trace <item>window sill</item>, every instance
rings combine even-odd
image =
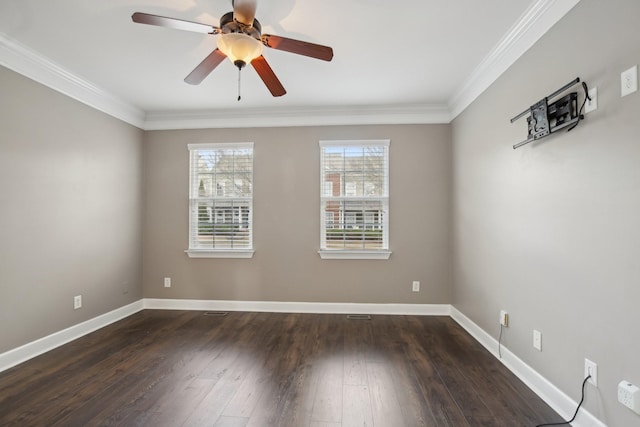
[[[252,258],[255,252],[253,249],[231,250],[218,250],[214,251],[210,250],[197,250],[191,249],[189,250],[185,250],[185,253],[191,258],[228,258],[232,259],[241,258]]]
[[[388,260],[392,252],[391,251],[355,250],[320,250],[318,253],[322,259],[336,259],[359,260]]]

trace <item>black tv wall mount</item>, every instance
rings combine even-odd
[[[511,119],[511,123],[519,119],[528,113],[531,115],[527,118],[528,130],[527,139],[514,145],[513,150],[534,141],[541,139],[565,128],[569,131],[576,127],[580,121],[584,118],[582,111],[587,100],[591,99],[588,93],[588,89],[586,83],[582,82],[585,98],[579,110],[578,109],[578,96],[577,92],[571,92],[554,101],[551,100],[580,82],[580,78],[578,77],[550,95],[537,102],[521,113]]]

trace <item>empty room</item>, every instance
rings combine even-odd
[[[633,0],[341,1],[250,0],[3,0],[0,4],[0,426],[142,426],[289,427],[516,426],[640,427],[640,162],[640,93],[638,87],[640,1]]]

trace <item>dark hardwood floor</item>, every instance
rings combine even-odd
[[[533,426],[538,423],[561,421],[560,417],[449,317],[373,316],[371,320],[347,320],[345,315],[250,313],[231,312],[225,317],[206,315],[202,312],[146,310],[4,372],[0,374],[0,425],[31,426],[213,426],[217,427],[278,426],[306,427],[361,426],[397,427],[402,426]]]

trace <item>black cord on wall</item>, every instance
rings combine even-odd
[[[551,423],[539,424],[535,426],[537,427],[554,426],[567,425],[574,421],[579,411],[579,410],[583,403],[585,398],[585,387],[587,382],[591,377],[591,375],[588,375],[584,380],[582,384],[582,396],[580,401],[572,418],[568,421],[566,421],[558,423]]]

